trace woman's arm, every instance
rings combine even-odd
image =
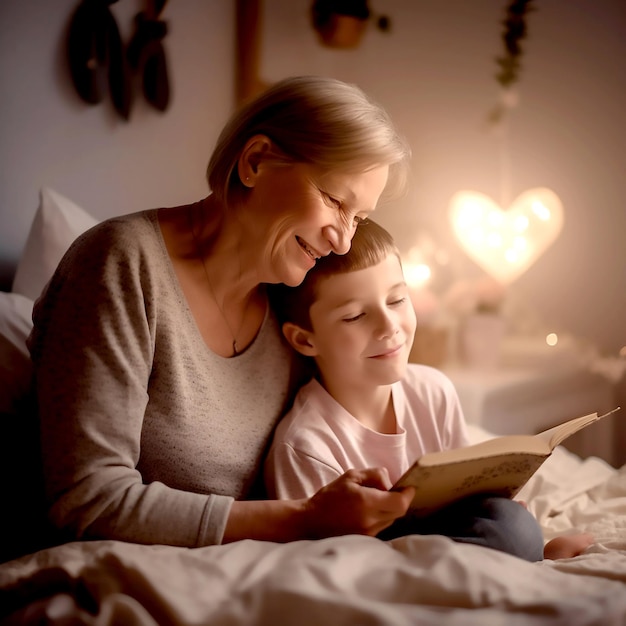
[[[305,539],[312,539],[349,534],[361,534],[374,536],[389,525],[397,518],[405,514],[414,494],[413,487],[397,492],[388,492],[391,485],[386,470],[378,468],[363,470],[351,470],[321,489],[310,498],[297,500],[239,501],[233,503],[222,541],[230,542],[246,538],[282,542]]]
[[[35,369],[45,477],[50,521],[72,539],[105,538],[136,542],[192,546],[219,543],[232,499],[168,487],[164,481],[146,480],[137,467],[145,453],[145,412],[149,401],[148,386],[152,375],[160,292],[153,291],[163,266],[147,220],[120,221],[100,225],[77,241],[59,267],[47,291],[34,308],[35,325],[30,344]],[[169,415],[171,407],[162,406],[163,413]],[[177,390],[172,382],[172,395]]]

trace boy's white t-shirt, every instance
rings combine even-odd
[[[428,452],[461,447],[468,444],[467,431],[460,403],[452,382],[441,371],[425,365],[409,364],[404,378],[390,386],[397,423],[397,434],[382,434],[364,426],[348,412],[314,379],[300,389],[292,408],[278,425],[265,467],[265,482],[270,498],[296,499],[310,496],[348,470],[375,467],[386,467],[393,484],[418,457]]]

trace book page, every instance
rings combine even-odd
[[[569,436],[619,409],[598,417],[597,412],[576,418],[535,435],[510,435],[497,437],[467,447],[428,453],[417,459],[391,489],[412,485],[417,490],[411,508],[418,514],[425,514],[461,498],[478,493],[513,497],[551,454],[554,448]]]
[[[506,435],[491,439],[469,446],[424,454],[417,462],[421,466],[435,466],[462,461],[468,459],[490,457],[504,454],[525,452],[533,454],[548,455],[551,451],[547,441],[534,435]]]
[[[546,430],[536,435],[536,437],[540,438],[547,443],[552,450],[570,436],[589,425],[621,409],[618,407],[600,416],[596,413],[585,415],[568,421]]]

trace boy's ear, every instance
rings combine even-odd
[[[312,357],[316,356],[317,352],[311,340],[313,333],[304,329],[296,324],[289,322],[283,323],[282,331],[289,344],[297,351],[303,355]]]

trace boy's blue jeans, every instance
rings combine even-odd
[[[398,537],[413,534],[427,535],[434,534],[447,536],[457,542],[477,544],[511,554],[531,562],[543,560],[543,537],[540,525],[532,514],[520,503],[503,497],[487,496],[473,496],[456,502],[426,517],[417,517],[409,515],[399,519],[377,536],[382,539],[388,540]]]

